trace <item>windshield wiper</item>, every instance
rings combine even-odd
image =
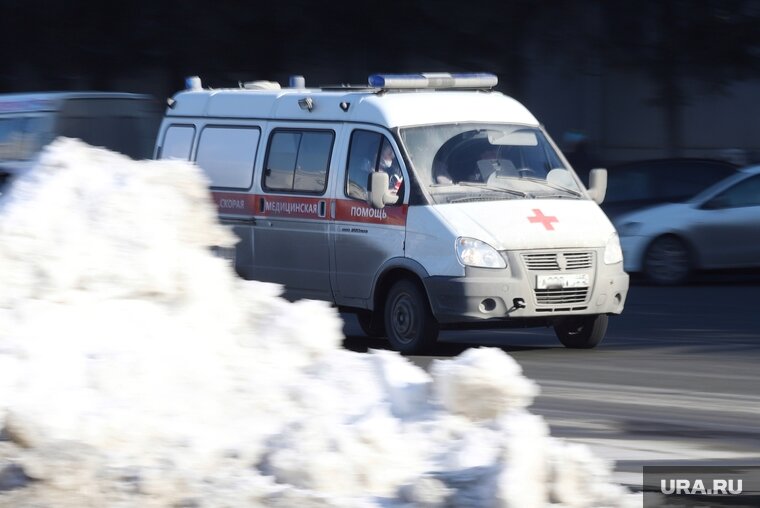
[[[501,192],[521,197],[526,197],[529,195],[526,193],[521,191],[499,187],[491,187],[484,183],[466,182],[459,182],[455,185],[485,189],[491,191]]]
[[[562,191],[567,193],[576,197],[580,197],[583,195],[579,192],[574,190],[557,184],[551,183],[545,180],[537,178],[531,177],[524,177],[521,179],[541,184],[556,190]]]

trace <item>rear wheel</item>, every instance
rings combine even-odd
[[[677,285],[686,282],[691,271],[691,261],[688,246],[681,240],[674,236],[661,236],[653,241],[647,249],[644,260],[644,271],[649,280],[658,285]]]
[[[568,348],[579,349],[588,349],[593,348],[599,344],[605,336],[608,325],[608,315],[599,315],[571,316],[558,319],[554,325],[555,332],[558,338],[563,345]]]
[[[402,279],[393,285],[387,295],[385,309],[385,329],[387,337],[393,348],[403,354],[418,354],[430,349],[436,341],[438,334],[438,324],[431,311],[426,295],[419,285],[409,279]]]

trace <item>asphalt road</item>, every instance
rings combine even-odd
[[[548,420],[553,435],[589,445],[599,455],[615,461],[618,481],[634,486],[641,484],[641,465],[760,465],[760,281],[742,282],[740,277],[730,284],[722,283],[720,278],[682,287],[663,288],[633,285],[623,315],[613,318],[604,342],[594,350],[567,350],[559,344],[551,329],[460,331],[443,332],[435,356],[412,357],[416,364],[426,368],[435,358],[454,356],[472,345],[500,346],[521,364],[527,376],[538,382],[542,392],[530,409]],[[384,342],[364,339],[357,325],[348,316],[346,347],[360,351],[372,347],[387,347]]]

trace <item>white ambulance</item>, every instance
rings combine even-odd
[[[364,331],[370,336],[387,337],[394,348],[409,355],[427,350],[445,328],[553,326],[561,343],[570,348],[593,348],[605,335],[609,315],[622,313],[628,288],[618,236],[599,206],[606,189],[606,171],[594,170],[588,191],[534,116],[517,101],[493,90],[497,78],[489,74],[372,75],[367,86],[306,88],[302,77],[294,77],[286,89],[273,82],[251,82],[234,89],[202,89],[198,77],[188,79],[188,88],[171,98],[157,139],[155,158],[191,160],[207,174],[222,222],[231,226],[241,239],[234,252],[235,269],[244,278],[283,284],[288,297],[330,300],[342,311],[355,312]]]

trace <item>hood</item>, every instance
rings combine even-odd
[[[518,250],[552,248],[591,248],[604,247],[610,237],[616,230],[595,202],[589,200],[549,199],[545,200],[510,200],[436,205],[436,209],[452,227],[458,236],[472,237],[487,242],[498,250]]]

